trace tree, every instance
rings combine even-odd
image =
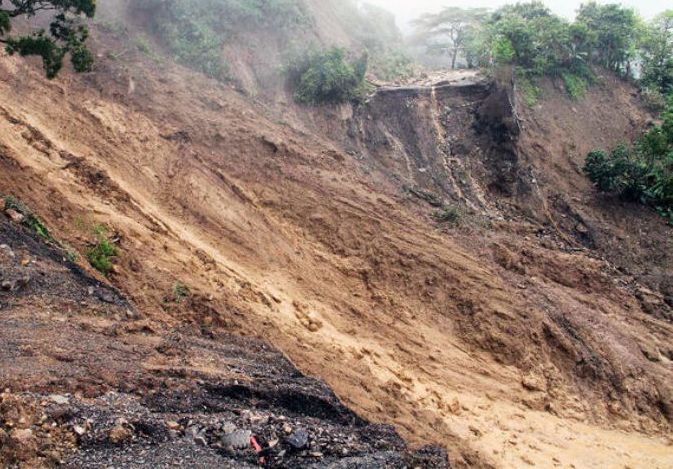
[[[429,51],[449,54],[451,62],[451,68],[455,69],[459,55],[463,54],[469,64],[475,61],[473,49],[468,50],[468,45],[474,45],[478,43],[478,36],[477,31],[488,16],[487,10],[482,8],[467,9],[456,7],[447,7],[436,14],[426,14],[414,21],[417,40],[425,43]]]
[[[360,100],[366,92],[365,77],[368,64],[368,52],[363,53],[360,58],[354,61],[349,61],[346,50],[337,47],[333,47],[325,51],[314,50],[295,57],[286,68],[288,81],[294,91],[295,100],[300,103],[314,105],[326,103],[340,103]]]
[[[503,62],[510,55],[510,62],[519,66],[525,71],[540,75],[547,73],[559,74],[560,70],[569,68],[576,59],[572,42],[573,36],[571,25],[566,21],[554,14],[540,2],[534,1],[502,7],[493,14],[490,27],[492,36],[493,53],[496,62]],[[502,51],[512,52],[503,55]]]
[[[656,17],[648,26],[641,46],[642,66],[642,82],[644,87],[654,89],[663,95],[673,93],[673,10],[668,10]]]
[[[576,22],[585,25],[588,31],[592,31],[593,39],[591,44],[594,56],[592,59],[608,69],[627,76],[631,70],[631,62],[635,55],[639,32],[639,17],[633,9],[623,7],[617,4],[600,5],[593,1],[580,6]]]
[[[65,57],[69,52],[74,69],[79,72],[90,71],[93,64],[93,56],[85,44],[88,37],[88,29],[78,21],[82,17],[92,18],[95,14],[96,0],[0,0],[0,43],[5,44],[6,51],[10,54],[17,53],[22,56],[41,56],[47,78],[54,78],[61,69]],[[12,23],[18,17],[33,17],[44,12],[53,14],[48,32],[40,29],[28,35],[11,35]]]

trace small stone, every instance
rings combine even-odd
[[[118,423],[110,432],[108,437],[110,442],[115,445],[118,445],[122,443],[131,439],[133,435],[130,429]]]
[[[227,422],[222,425],[221,430],[226,434],[232,433],[236,431],[236,427],[233,423],[229,422]]]
[[[99,300],[105,303],[111,304],[115,303],[115,299],[112,294],[108,292],[103,290],[104,291],[98,291],[96,295]]]
[[[23,222],[25,219],[24,215],[23,215],[15,210],[10,208],[10,209],[5,210],[6,215],[14,222],[19,224]]]
[[[252,432],[249,430],[239,430],[226,434],[223,436],[221,441],[224,448],[230,451],[233,450],[238,450],[245,449],[249,447],[251,443]]]
[[[49,401],[50,399],[53,403],[61,405],[65,405],[69,404],[69,398],[65,396],[53,394],[49,396]]]
[[[659,352],[655,349],[647,345],[643,344],[641,344],[641,351],[643,354],[649,361],[654,362],[659,362],[661,361],[661,357]]]
[[[170,421],[166,422],[166,425],[169,430],[177,430],[181,427],[179,423],[174,421]]]
[[[287,434],[291,434],[293,430],[291,426],[287,423],[283,425],[283,432]]]
[[[197,435],[194,437],[194,441],[198,446],[202,446],[204,447],[208,446],[208,443],[206,439],[203,435]]]
[[[0,250],[5,251],[5,252],[10,258],[14,258],[15,256],[14,252],[13,251],[8,244],[1,244],[0,246]]]
[[[308,433],[301,428],[293,433],[287,438],[287,442],[290,446],[296,450],[300,450],[304,448],[308,445]]]
[[[73,431],[79,436],[83,436],[86,432],[86,431],[85,427],[79,425],[75,425],[73,428]]]
[[[0,284],[0,288],[5,291],[13,291],[16,285],[16,283],[11,281],[5,280]]]
[[[546,385],[543,379],[537,376],[532,375],[528,375],[523,378],[521,383],[524,388],[530,391],[534,391],[540,392],[546,390]]]

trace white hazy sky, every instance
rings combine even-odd
[[[366,0],[366,1],[383,7],[397,15],[400,26],[404,26],[408,21],[423,13],[437,11],[444,6],[479,7],[496,8],[508,3],[516,3],[516,0],[509,1],[505,0]],[[617,2],[634,7],[647,19],[668,8],[673,8],[673,2],[669,0],[607,0],[598,3],[613,3]],[[573,17],[582,0],[545,0],[544,3],[554,11],[559,14],[569,18]]]

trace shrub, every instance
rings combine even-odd
[[[368,63],[368,54],[363,54],[361,58],[354,62],[348,61],[345,49],[334,47],[326,51],[310,51],[292,60],[286,69],[290,84],[294,89],[294,97],[297,102],[304,104],[339,103],[361,99],[366,93],[365,75]]]
[[[532,107],[538,103],[542,96],[542,92],[539,86],[535,83],[535,79],[524,73],[517,73],[517,85],[526,105]]]
[[[91,266],[106,276],[111,272],[113,268],[112,259],[118,255],[118,250],[107,237],[107,229],[101,225],[96,225],[93,229],[97,239],[94,245],[87,250],[86,256]]]
[[[639,201],[652,207],[673,222],[673,99],[671,99],[662,115],[662,124],[652,129],[639,138],[635,145],[628,147],[624,145],[618,146],[609,154],[603,151],[592,151],[587,157],[584,171],[600,191],[617,194],[625,199]]]
[[[374,75],[381,80],[390,81],[407,78],[413,75],[414,69],[412,60],[402,52],[398,50],[393,50],[374,55],[372,59],[371,70]]]
[[[173,295],[176,302],[179,303],[183,301],[190,296],[190,291],[189,287],[179,281],[174,284],[173,290]]]
[[[453,207],[447,207],[440,211],[436,212],[433,216],[437,222],[441,223],[445,223],[455,225],[459,224],[461,220],[462,216],[461,212],[457,208]]]
[[[585,95],[588,85],[587,81],[581,76],[577,74],[567,71],[561,72],[561,77],[565,86],[566,91],[571,98],[575,100],[581,99]]]
[[[661,91],[655,87],[646,87],[641,90],[641,97],[647,109],[654,113],[658,113],[663,111],[666,105],[666,99],[664,95]]]

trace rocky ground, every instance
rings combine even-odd
[[[147,320],[113,288],[90,277],[68,259],[67,251],[54,241],[45,240],[31,230],[24,215],[10,209],[0,215],[0,383],[0,467],[38,467],[56,465],[70,468],[151,467],[305,467],[309,468],[448,467],[446,452],[434,447],[412,452],[390,426],[369,424],[344,407],[324,382],[302,375],[281,353],[259,340],[231,336],[214,328],[166,330],[160,324]]]

